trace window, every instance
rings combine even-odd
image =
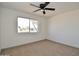
[[[32,19],[26,18],[18,17],[18,33],[31,32],[38,32],[38,21]]]

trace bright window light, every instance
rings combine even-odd
[[[31,19],[26,18],[18,17],[18,33],[29,32],[38,32],[38,21]]]

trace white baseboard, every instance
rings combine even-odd
[[[0,52],[1,54],[1,50],[0,48]]]
[[[38,39],[40,40],[29,41],[31,42],[22,43],[11,46],[6,47],[2,47],[2,50],[5,49],[14,47],[23,45],[28,44],[30,44],[36,42],[43,40],[45,39]]]
[[[59,43],[60,44],[64,44],[64,45],[72,47],[77,48],[79,49],[79,46],[68,44],[64,42],[54,40],[50,39],[48,39],[48,40]]]

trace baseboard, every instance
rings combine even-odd
[[[2,49],[2,51],[6,49],[8,49],[18,47],[26,45],[28,45],[40,42],[41,41],[46,41],[44,40],[50,41],[55,43],[64,45],[70,47],[79,49],[79,48],[72,46],[62,43],[55,41],[48,39],[44,39],[42,40],[36,41],[24,44],[20,45],[7,48]]]
[[[8,49],[18,47],[22,46],[27,45],[33,44],[41,41],[47,40],[49,39],[43,39],[41,40],[40,40],[28,43],[24,44],[11,47],[5,48],[2,49],[2,51],[6,49]]]
[[[52,40],[48,39],[49,41],[54,42],[58,44],[60,44],[70,47],[79,49],[79,47],[72,46],[64,43],[59,42]]]
[[[1,54],[1,48],[0,50],[0,56]]]

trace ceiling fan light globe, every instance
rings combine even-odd
[[[43,12],[42,8],[41,11]]]

